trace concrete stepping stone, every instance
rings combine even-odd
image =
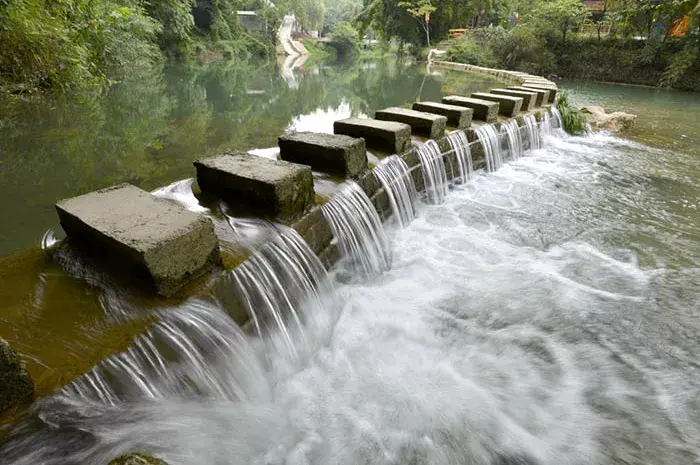
[[[541,106],[544,104],[548,103],[550,91],[544,89],[530,88],[519,86],[511,86],[507,88],[513,90],[518,90],[528,92],[535,92],[537,95],[535,106]]]
[[[537,101],[538,94],[532,91],[520,91],[509,89],[496,88],[498,89],[491,89],[490,93],[499,95],[503,95],[515,97],[519,97],[523,98],[523,103],[520,111],[529,111],[535,108],[536,101]]]
[[[473,109],[473,119],[479,120],[487,122],[492,122],[496,120],[499,112],[499,103],[482,99],[450,95],[442,98],[442,103],[450,105],[460,106]]]
[[[111,259],[112,264],[120,269],[128,268],[137,278],[144,278],[158,294],[166,296],[171,295],[184,285],[203,274],[220,261],[219,244],[212,221],[203,215],[191,212],[177,204],[154,196],[130,184],[122,184],[58,202],[56,207],[62,228],[70,238],[77,239],[80,246],[90,249],[101,258]]]
[[[548,103],[552,103],[555,101],[558,94],[558,88],[552,85],[526,83],[525,83],[521,87],[529,88],[545,90],[549,91],[549,98]]]
[[[361,137],[365,139],[367,147],[391,153],[401,153],[410,148],[411,142],[411,128],[408,124],[392,121],[384,121],[375,119],[353,118],[350,118],[334,122],[334,132],[337,134],[342,134],[354,137]]]
[[[485,92],[472,93],[472,97],[480,99],[493,101],[499,103],[499,114],[508,117],[513,117],[517,115],[521,108],[523,103],[523,98],[519,97],[513,97],[502,95],[493,94]]]
[[[312,172],[309,166],[277,160],[273,160],[244,153],[228,153],[193,162],[197,173],[197,181],[202,192],[213,194],[227,201],[234,211],[239,211],[243,214],[264,216],[290,222],[302,214],[314,204],[315,198]]]
[[[411,128],[413,134],[417,134],[425,136],[431,139],[437,139],[443,137],[447,122],[447,117],[435,114],[397,107],[391,107],[386,109],[375,111],[375,120],[392,121],[408,124]]]
[[[330,134],[307,132],[297,132],[284,135],[279,137],[280,157],[286,161],[308,165],[316,170],[339,175],[345,177],[353,177],[367,169],[367,151],[364,139],[337,134]]]
[[[472,108],[435,102],[415,102],[412,106],[413,110],[441,115],[446,117],[448,125],[461,129],[469,127],[471,123],[474,111]]]

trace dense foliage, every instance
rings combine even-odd
[[[160,63],[165,57],[180,60],[201,53],[218,54],[245,59],[255,55],[265,55],[274,50],[275,31],[283,13],[304,2],[319,4],[321,0],[290,0],[278,2],[285,9],[273,8],[264,0],[0,0],[0,91],[22,93],[45,89],[59,92],[81,88],[102,89],[111,81],[120,79],[123,74],[144,66]],[[256,10],[268,29],[254,37],[238,24],[237,10]],[[321,17],[312,20],[320,25]]]
[[[700,90],[700,5],[697,0],[655,1],[603,1],[603,10],[589,15],[579,0],[539,0],[526,4],[514,0],[508,9],[505,2],[492,14],[486,27],[477,28],[455,41],[448,50],[448,59],[486,66],[494,66],[546,75],[551,74],[567,77],[587,78],[604,81],[667,86],[689,90]],[[670,25],[675,25],[682,20],[689,23],[684,34],[673,34]]]

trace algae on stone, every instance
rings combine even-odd
[[[19,356],[5,340],[0,339],[0,414],[4,413],[13,409],[31,402],[34,395],[34,385],[32,380],[26,370],[23,362]]]
[[[145,454],[137,453],[133,453],[120,456],[110,461],[108,465],[169,465],[164,461]]]

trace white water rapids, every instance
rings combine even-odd
[[[442,205],[418,205],[416,219],[404,229],[389,231],[393,260],[388,270],[368,280],[336,285],[340,306],[314,309],[323,318],[305,317],[306,357],[268,361],[263,347],[247,347],[245,357],[213,357],[221,372],[235,379],[245,401],[207,392],[199,396],[134,397],[113,405],[72,395],[46,399],[38,408],[36,418],[13,433],[13,438],[0,451],[3,465],[104,464],[119,454],[143,450],[172,464],[331,465],[428,465],[697,464],[700,451],[700,327],[698,250],[689,218],[675,217],[672,227],[665,223],[668,208],[642,170],[650,149],[604,135],[581,138],[548,137],[547,148],[528,153],[494,173],[477,172],[467,184],[451,189]],[[206,322],[228,317],[217,307],[196,303],[196,313],[210,312]],[[257,359],[260,365],[238,372],[235,363]]]

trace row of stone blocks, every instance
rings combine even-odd
[[[393,153],[404,153],[411,147],[411,132],[435,139],[442,137],[448,123],[459,128],[467,128],[473,117],[491,122],[500,110],[501,114],[514,117],[521,109],[527,110],[550,98],[549,90],[540,89],[529,92],[521,88],[495,89],[490,93],[475,93],[471,98],[455,96],[444,97],[443,103],[425,102],[414,104],[414,109],[390,108],[376,112],[376,119],[351,118],[334,122],[335,134],[293,133],[279,137],[280,160],[271,160],[245,154],[230,154],[195,161],[198,185],[204,193],[212,194],[229,202],[233,206],[242,206],[246,214],[278,219],[290,224],[316,204],[311,168],[345,177],[357,177],[367,169],[367,146]],[[218,239],[210,219],[127,184],[123,184],[62,201],[56,205],[61,224],[66,233],[97,255],[128,268],[133,268],[142,281],[149,283],[159,294],[170,295],[220,262]]]

